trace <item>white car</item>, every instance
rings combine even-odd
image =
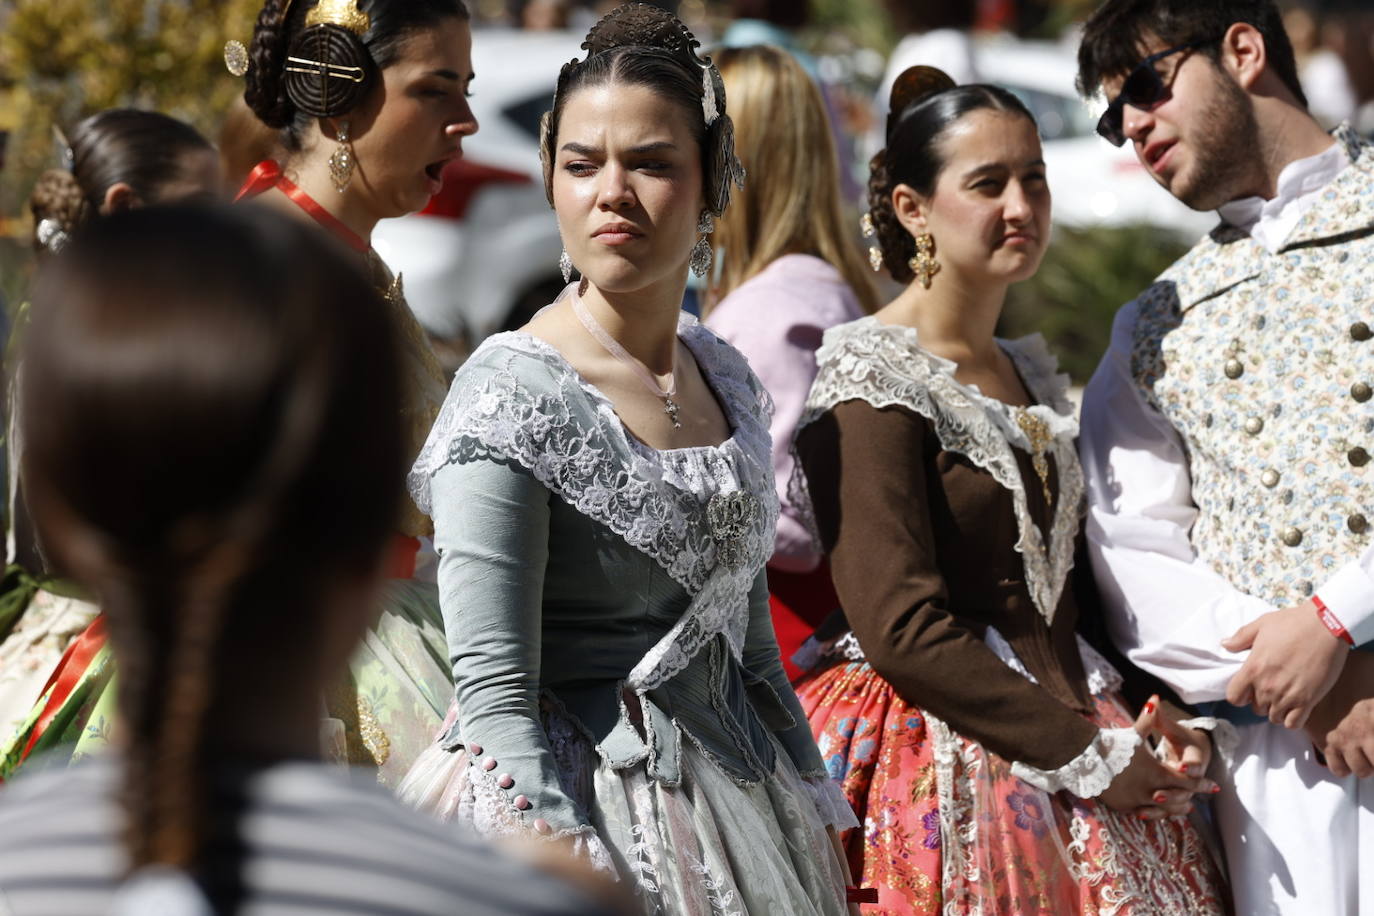
[[[1104,102],[1084,103],[1075,90],[1076,62],[1072,47],[1050,42],[1023,41],[1011,38],[994,37],[978,42],[976,63],[982,80],[1005,87],[1019,96],[1039,121],[1049,182],[1053,197],[1053,222],[1073,227],[1110,226],[1144,223],[1172,230],[1188,241],[1196,240],[1217,224],[1215,212],[1197,212],[1185,206],[1156,183],[1137,159],[1130,146],[1114,147],[1096,133],[1096,124]]]
[[[374,246],[393,271],[403,274],[406,297],[421,324],[436,338],[472,345],[494,332],[520,326],[564,287],[557,262],[562,248],[554,215],[545,196],[538,146],[540,117],[550,106],[561,65],[586,54],[580,48],[582,37],[568,32],[528,32],[508,30],[480,30],[473,44],[474,95],[470,103],[479,123],[479,133],[464,140],[464,157],[445,168],[443,188],[423,213],[380,222],[374,234]]]

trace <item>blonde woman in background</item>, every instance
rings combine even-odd
[[[774,46],[723,49],[715,55],[732,108],[736,112],[736,150],[749,176],[744,189],[718,223],[712,239],[722,266],[707,307],[705,323],[743,353],[773,398],[775,409],[770,427],[773,443],[772,458],[781,510],[768,572],[772,613],[782,658],[791,679],[799,675],[790,657],[838,604],[823,558],[786,494],[792,471],[791,442],[804,402],[817,371],[815,354],[825,330],[876,310],[878,293],[849,229],[841,199],[839,164],[823,99],[813,80],[792,55]]]

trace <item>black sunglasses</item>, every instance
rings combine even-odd
[[[1121,90],[1110,103],[1098,122],[1097,133],[1117,147],[1124,145],[1126,138],[1123,131],[1123,111],[1125,103],[1143,109],[1158,103],[1167,94],[1167,87],[1154,65],[1159,61],[1173,55],[1215,43],[1218,39],[1210,39],[1184,44],[1163,50],[1146,57],[1132,69],[1122,84]]]

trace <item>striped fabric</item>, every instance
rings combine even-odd
[[[290,762],[226,777],[219,791],[222,810],[240,810],[238,834],[218,823],[212,832],[203,887],[220,912],[237,899],[241,916],[314,916],[318,914],[374,914],[378,916],[586,916],[600,912],[566,885],[406,808],[373,782],[319,762]],[[129,885],[120,886],[125,856],[118,837],[121,813],[114,799],[120,772],[112,760],[99,760],[19,779],[0,793],[0,916],[81,916],[110,913],[113,905],[129,911]],[[198,910],[182,904],[163,911],[185,916]],[[132,911],[152,912],[151,898],[140,898]]]

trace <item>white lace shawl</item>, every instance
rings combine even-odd
[[[694,597],[680,620],[633,668],[626,684],[633,690],[649,690],[676,674],[718,633],[724,633],[737,660],[741,657],[749,613],[747,598],[752,582],[770,555],[779,508],[773,484],[768,424],[772,402],[741,354],[684,312],[677,328],[723,408],[734,433],[720,446],[656,451],[628,434],[610,401],[577,373],[556,348],[529,334],[509,331],[487,339],[460,370],[426,442],[408,477],[409,492],[423,512],[430,513],[432,477],[449,463],[484,459],[515,462],[575,509],[602,524],[655,561]],[[743,561],[732,567],[720,561],[705,510],[712,496],[739,491],[754,495],[760,504],[742,539]]]
[[[954,379],[956,365],[921,348],[914,328],[886,324],[870,316],[828,330],[817,356],[819,372],[798,425],[798,431],[844,401],[862,400],[878,408],[901,405],[930,421],[944,450],[963,454],[1011,492],[1019,536],[1015,549],[1022,556],[1029,594],[1045,621],[1051,622],[1073,563],[1074,544],[1084,507],[1084,482],[1074,443],[1079,429],[1074,409],[1067,397],[1068,382],[1039,334],[1012,341],[1000,341],[1037,404],[1027,409],[1047,422],[1052,439],[1048,449],[1057,470],[1059,491],[1048,546],[1029,512],[1025,488],[1013,448],[1029,449],[1029,443],[1010,407]],[[789,487],[789,495],[814,528],[814,517],[799,460]]]

